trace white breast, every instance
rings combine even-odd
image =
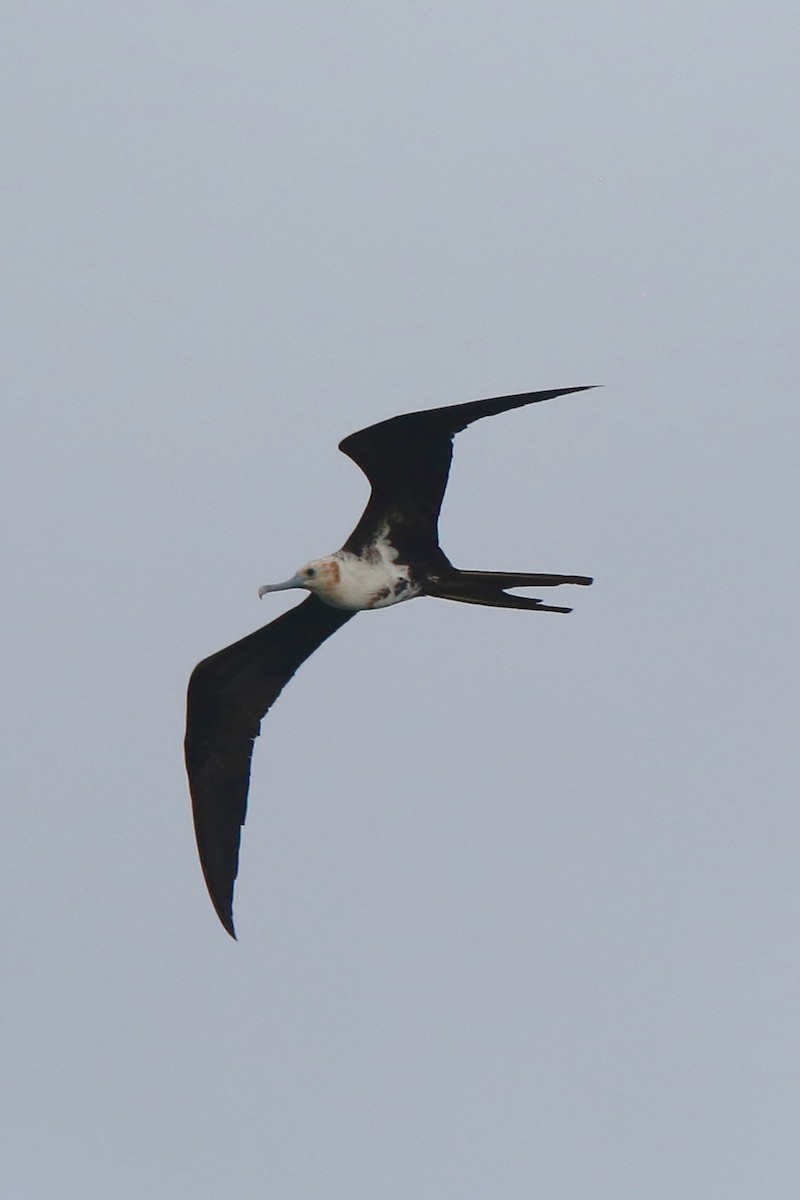
[[[386,607],[418,596],[421,589],[411,581],[409,567],[396,564],[397,552],[391,545],[383,530],[375,543],[361,556],[340,550],[328,560],[331,569],[326,571],[325,587],[318,590],[321,599],[333,606],[354,611]]]

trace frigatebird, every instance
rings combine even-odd
[[[572,575],[466,571],[455,568],[438,545],[438,519],[450,468],[454,435],[478,419],[589,388],[577,387],[504,396],[398,415],[345,437],[338,447],[366,473],[372,492],[358,524],[340,550],[308,563],[287,581],[260,587],[259,594],[298,587],[311,595],[269,624],[200,662],[191,675],[188,690],[185,754],[200,861],[212,903],[225,929],[234,938],[233,893],[248,795],[251,759],[261,721],[301,664],[329,637],[360,611],[382,608],[424,595],[472,604],[566,614],[572,609],[544,604],[541,600],[507,593],[506,589],[591,584],[591,578]]]

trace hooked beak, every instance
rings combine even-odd
[[[262,585],[258,590],[258,594],[259,598],[270,592],[295,588],[304,587],[306,583],[305,577],[298,573],[288,580],[280,583],[266,585]]]

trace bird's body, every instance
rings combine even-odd
[[[234,937],[232,906],[241,832],[245,817],[252,750],[262,719],[294,672],[328,637],[360,611],[383,608],[424,595],[486,606],[566,613],[571,609],[543,604],[541,600],[509,593],[506,589],[592,583],[584,576],[466,571],[455,568],[438,545],[438,517],[450,467],[453,435],[477,419],[586,388],[572,388],[495,398],[400,415],[350,435],[339,447],[363,469],[372,486],[371,498],[354,531],[340,550],[309,562],[285,583],[262,586],[258,594],[298,587],[311,593],[305,601],[264,627],[204,660],[195,669],[189,682],[185,750],[200,860],[213,904],[225,928]]]
[[[411,565],[397,564],[398,554],[391,542],[388,529],[383,529],[360,556],[343,549],[321,559],[314,560],[298,572],[298,577],[305,581],[304,586],[317,595],[326,604],[352,612],[385,607],[421,595],[421,588],[413,581]],[[268,585],[259,591],[261,595],[276,588]]]

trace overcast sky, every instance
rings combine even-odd
[[[278,0],[8,0],[0,72],[4,118],[2,401],[4,776],[0,1192],[20,1200],[781,1200],[800,1195],[800,923],[797,725],[798,143],[800,20],[796,3],[690,0],[668,3]],[[367,482],[335,446],[348,432],[399,412],[504,393],[588,384],[605,387],[483,422],[460,435],[441,525],[443,548],[460,567],[594,574],[568,617],[423,601],[357,617],[304,666],[265,722],[256,757],[236,900],[237,944],[216,921],[197,863],[182,757],[184,690],[193,664],[297,602],[295,593],[257,599],[257,587],[342,544],[366,501]]]

